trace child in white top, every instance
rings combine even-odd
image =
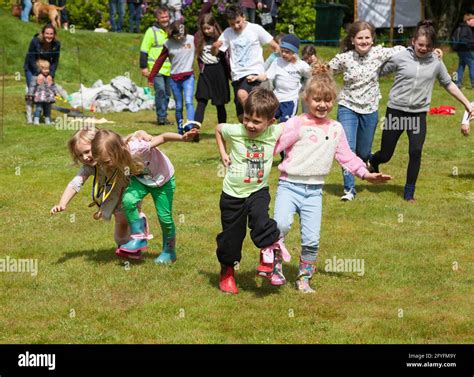
[[[230,62],[232,85],[234,90],[236,110],[239,121],[243,121],[243,108],[242,106],[251,91],[261,83],[257,81],[250,83],[246,79],[250,75],[258,75],[264,72],[264,63],[262,46],[268,44],[275,51],[279,52],[279,46],[273,39],[272,35],[265,30],[262,26],[246,21],[241,8],[232,4],[226,10],[226,17],[229,25],[213,45],[212,53],[216,56],[219,50],[223,52],[230,50]]]
[[[305,62],[299,59],[298,54],[300,42],[296,35],[289,34],[282,37],[280,44],[280,52],[281,56],[275,59],[265,73],[258,75],[252,75],[247,78],[251,82],[257,80],[261,81],[270,80],[273,85],[275,94],[280,104],[275,117],[278,121],[283,122],[295,115],[297,111],[299,96],[303,80],[311,78],[311,67]]]
[[[274,218],[283,237],[289,232],[295,212],[300,216],[302,248],[296,287],[300,291],[306,293],[314,292],[309,283],[314,271],[319,245],[322,205],[322,190],[325,177],[329,174],[334,157],[344,168],[359,177],[372,183],[383,183],[392,178],[381,173],[369,173],[364,162],[351,151],[341,124],[329,118],[337,93],[336,85],[330,73],[327,65],[315,64],[315,75],[309,82],[303,94],[310,113],[294,117],[284,124],[283,132],[275,148],[274,154],[285,151],[285,157],[278,167],[281,173],[276,196]],[[274,271],[270,281],[274,285],[281,285],[287,282],[282,272],[282,256],[275,253]]]

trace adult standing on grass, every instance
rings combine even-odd
[[[463,104],[470,117],[474,116],[474,108],[451,79],[443,62],[433,55],[433,50],[436,44],[436,32],[430,20],[419,21],[411,42],[412,46],[393,56],[382,68],[381,75],[395,72],[395,80],[390,92],[382,135],[381,148],[370,159],[370,166],[372,171],[378,172],[379,164],[388,162],[391,158],[401,134],[406,130],[409,141],[409,161],[407,170],[406,183],[404,191],[404,199],[410,202],[414,201],[415,187],[421,163],[422,150],[427,130],[426,123],[426,115],[429,108],[435,79],[454,97]]]
[[[166,7],[160,7],[155,10],[156,21],[145,33],[141,46],[140,57],[140,67],[143,76],[148,77],[156,60],[160,55],[163,49],[164,44],[168,39],[167,29],[170,21],[168,10]],[[171,64],[167,58],[157,75],[155,77],[153,82],[155,91],[155,105],[158,125],[171,125],[167,118],[167,109],[171,94],[170,80]]]
[[[471,86],[474,90],[474,33],[472,29],[474,26],[474,14],[466,14],[464,17],[464,22],[460,24],[453,34],[453,35],[459,43],[453,46],[457,53],[459,58],[459,62],[456,75],[457,73],[456,85],[461,88],[465,67],[468,66]]]
[[[241,8],[243,12],[243,14],[248,21],[252,23],[255,23],[256,8],[256,1],[252,0],[239,0],[239,5]]]
[[[22,0],[21,5],[22,3],[21,21],[25,22],[29,22],[29,17],[32,7],[32,1],[30,0]]]
[[[142,13],[142,6],[143,0],[127,0],[128,5],[129,21],[129,29],[130,33],[134,33],[132,32],[139,33],[140,31],[140,21]]]
[[[56,38],[56,29],[51,24],[47,24],[42,29],[41,33],[35,34],[30,43],[28,51],[25,58],[24,69],[27,87],[29,88],[34,76],[37,76],[37,83],[42,84],[45,78],[40,72],[36,63],[39,59],[48,61],[50,64],[50,74],[48,77],[48,83],[52,84],[59,63],[60,51],[60,43]],[[26,111],[27,123],[29,124],[33,123],[33,103],[31,99],[26,99]]]
[[[373,25],[364,21],[357,21],[349,26],[347,37],[342,42],[342,53],[336,55],[329,63],[333,73],[343,73],[344,86],[339,95],[338,104],[337,119],[343,126],[350,148],[365,162],[369,159],[374,136],[378,120],[378,107],[381,96],[378,79],[378,70],[392,55],[405,49],[402,45],[391,48],[385,48],[379,45],[374,46],[375,34],[375,29]],[[347,170],[343,168],[344,194],[340,200],[349,201],[355,199],[356,193],[354,176]]]
[[[61,24],[66,31],[68,28],[69,23],[66,8],[66,0],[49,0],[49,3],[50,5],[54,5],[59,7],[63,7],[63,8],[60,12],[60,18]]]
[[[120,32],[122,31],[125,9],[125,0],[109,0],[109,10],[110,22],[112,30],[110,31],[115,32]],[[118,22],[116,22],[116,15],[118,12]]]

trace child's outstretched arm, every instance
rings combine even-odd
[[[465,110],[461,124],[461,133],[465,136],[469,136],[470,132],[470,123],[469,123],[472,118],[472,116],[466,111]]]
[[[72,188],[72,187],[68,185],[64,191],[61,197],[59,204],[53,206],[51,210],[50,209],[50,214],[52,215],[59,212],[65,211],[68,204],[77,193],[77,191]]]
[[[85,182],[91,174],[94,174],[94,167],[87,165],[83,165],[77,174],[70,182],[67,186],[62,195],[59,204],[53,206],[50,211],[51,215],[56,214],[54,213],[65,211],[68,204],[72,199],[80,190]]]
[[[222,124],[218,124],[218,125],[215,132],[216,136],[216,140],[218,147],[222,163],[227,167],[231,164],[231,160],[229,156],[226,151],[226,144],[221,132],[222,127],[223,125]]]
[[[150,147],[154,147],[158,146],[167,142],[178,141],[191,141],[198,133],[199,135],[199,130],[195,128],[194,128],[185,133],[186,134],[181,135],[177,133],[173,133],[169,132],[161,134],[157,136],[152,137],[151,141],[150,142]]]
[[[388,175],[381,173],[370,173],[367,168],[365,164],[349,147],[345,133],[342,129],[342,132],[339,138],[339,141],[336,149],[335,158],[341,166],[350,171],[352,174],[357,176],[362,179],[374,184],[386,183],[387,181],[392,179],[392,177]]]

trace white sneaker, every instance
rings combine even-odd
[[[45,117],[45,123],[46,125],[50,125],[51,123],[51,121],[49,117]]]
[[[37,117],[35,117],[33,123],[35,125],[39,125],[39,118]]]
[[[349,191],[350,192],[345,192],[345,194],[341,197],[341,201],[351,201],[355,199],[355,196],[353,192]]]

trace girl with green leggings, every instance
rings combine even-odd
[[[175,226],[172,215],[172,205],[175,188],[174,167],[166,155],[156,147],[169,141],[190,141],[200,131],[193,129],[182,135],[175,133],[165,133],[152,137],[147,140],[139,140],[132,136],[125,141],[116,133],[112,131],[101,129],[97,133],[92,142],[92,153],[98,164],[111,171],[116,171],[123,176],[130,176],[130,182],[123,194],[122,201],[122,207],[130,227],[131,238],[127,243],[120,245],[116,251],[117,256],[125,256],[130,253],[136,255],[147,249],[147,240],[152,237],[148,234],[146,220],[139,215],[138,205],[147,194],[151,194],[154,202],[163,236],[163,249],[160,255],[155,259],[155,263],[173,263],[176,259],[175,241],[176,237]]]

